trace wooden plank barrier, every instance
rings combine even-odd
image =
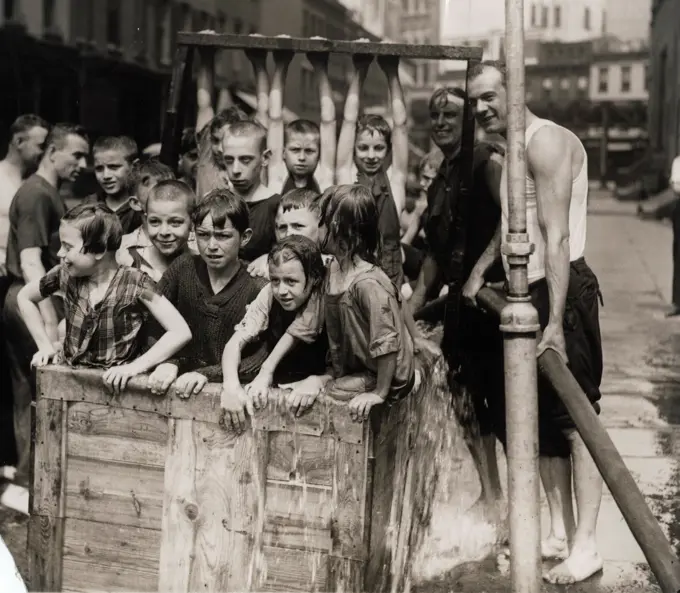
[[[114,397],[105,389],[99,371],[53,366],[39,370],[29,544],[29,579],[32,591],[157,591],[183,593],[191,591],[361,591],[389,591],[409,580],[410,560],[424,534],[430,516],[436,473],[435,451],[441,435],[430,429],[447,430],[446,421],[435,410],[450,408],[441,357],[430,355],[423,368],[424,381],[417,393],[371,419],[381,425],[375,440],[368,423],[352,423],[345,404],[323,397],[299,419],[275,403],[256,414],[245,433],[237,435],[220,427],[219,384],[209,384],[200,395],[184,401],[173,395],[158,398],[146,390],[146,377],[134,379],[123,394]]]

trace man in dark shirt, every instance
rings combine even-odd
[[[442,283],[459,294],[448,294],[449,304],[454,298],[460,305],[454,320],[448,316],[444,325],[443,351],[449,365],[452,394],[459,397],[455,403],[472,455],[480,476],[482,491],[477,509],[491,524],[500,525],[502,492],[496,457],[495,420],[489,402],[503,392],[503,344],[497,321],[480,311],[461,302],[460,289],[496,232],[500,218],[499,189],[502,166],[501,149],[485,144],[476,145],[474,151],[474,176],[469,201],[462,210],[461,178],[465,173],[461,156],[461,142],[465,92],[458,88],[443,88],[435,91],[430,101],[432,138],[444,155],[444,159],[428,191],[428,203],[424,227],[428,244],[428,251],[410,301],[411,309],[416,315],[427,299],[436,296]],[[461,278],[454,278],[458,265],[453,260],[458,242],[463,244]],[[499,264],[486,275],[487,281],[502,280],[505,274]],[[468,413],[471,402],[475,417]]]
[[[67,124],[58,124],[50,131],[45,144],[45,152],[36,173],[27,179],[17,192],[10,207],[9,216],[10,226],[7,248],[7,271],[12,280],[3,309],[14,402],[14,418],[19,459],[16,482],[27,483],[30,448],[30,406],[35,394],[35,386],[30,366],[31,360],[37,348],[21,317],[17,303],[17,294],[25,283],[39,279],[59,262],[59,227],[61,218],[65,212],[65,206],[58,190],[62,182],[75,180],[85,168],[90,144],[82,127]],[[58,341],[58,303],[48,299],[39,305],[48,333],[54,342]]]

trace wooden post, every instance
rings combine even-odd
[[[508,73],[507,88],[508,114],[507,136],[508,174],[508,234],[502,247],[509,266],[509,302],[501,312],[501,326],[504,336],[509,515],[512,589],[515,593],[539,593],[541,586],[540,527],[540,500],[538,462],[538,424],[536,339],[539,328],[537,311],[530,301],[527,269],[532,247],[527,231],[526,217],[525,108],[523,26],[524,0],[506,0],[506,46]]]

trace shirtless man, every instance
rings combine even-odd
[[[597,279],[584,260],[588,188],[587,157],[583,145],[574,134],[550,121],[539,118],[526,109],[526,167],[527,231],[535,249],[529,260],[528,273],[531,299],[537,309],[542,330],[538,354],[553,348],[570,366],[570,370],[598,413],[603,362],[598,313],[599,289]],[[567,584],[581,581],[600,571],[603,565],[596,543],[596,527],[602,493],[601,476],[562,402],[550,385],[538,378],[540,472],[550,508],[551,528],[549,537],[542,545],[543,558],[558,558],[564,560],[542,576],[553,584]],[[487,133],[507,136],[507,103],[505,67],[501,63],[484,62],[471,72],[469,95],[477,120]],[[501,183],[501,228],[475,267],[463,290],[463,296],[472,302],[484,283],[484,272],[500,255],[501,237],[506,237],[508,224],[507,169],[504,165]],[[571,489],[572,465],[578,521],[574,520]]]

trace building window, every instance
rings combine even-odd
[[[543,28],[547,28],[548,26],[548,6],[542,7],[541,23],[541,27]]]
[[[647,93],[649,89],[649,77],[650,79],[649,65],[645,63],[644,70],[644,88]]]
[[[154,21],[156,28],[156,34],[157,54],[159,61],[163,64],[171,64],[171,54],[172,40],[171,36],[172,12],[171,5],[168,0],[162,0],[158,7],[157,19]]]
[[[531,27],[535,27],[537,24],[537,9],[536,4],[532,4],[531,7],[531,18],[530,16]]]
[[[217,32],[220,33],[226,33],[227,31],[227,21],[226,17],[224,13],[219,13],[217,19]]]
[[[117,47],[121,47],[121,17],[120,0],[108,0],[107,5],[107,44]]]
[[[554,7],[554,27],[556,28],[560,28],[561,26],[561,6],[558,5]]]
[[[15,0],[4,0],[4,6],[3,15],[5,20],[12,20],[15,15]]]
[[[181,4],[181,23],[180,23],[182,31],[191,31],[192,23],[192,11],[191,6],[187,3]]]
[[[591,29],[591,19],[590,10],[587,6],[584,11],[584,29],[588,31]]]
[[[608,81],[609,69],[606,67],[600,67],[598,71],[598,93],[608,93]]]
[[[46,32],[54,28],[55,23],[54,20],[54,0],[43,0],[43,27]]]
[[[578,86],[579,90],[583,91],[587,89],[588,87],[588,77],[584,76],[580,76],[578,80]]]
[[[241,19],[236,19],[234,22],[234,33],[237,34],[242,34],[243,30],[243,23]]]
[[[567,78],[562,78],[560,82],[560,86],[562,90],[568,90],[570,87],[570,80]]]
[[[136,49],[136,54],[141,57],[146,56],[146,51],[147,17],[147,7],[144,2],[138,2],[135,5],[135,9],[136,13],[135,17],[136,25],[135,37]]]
[[[621,66],[621,93],[627,93],[631,91],[631,65]]]

